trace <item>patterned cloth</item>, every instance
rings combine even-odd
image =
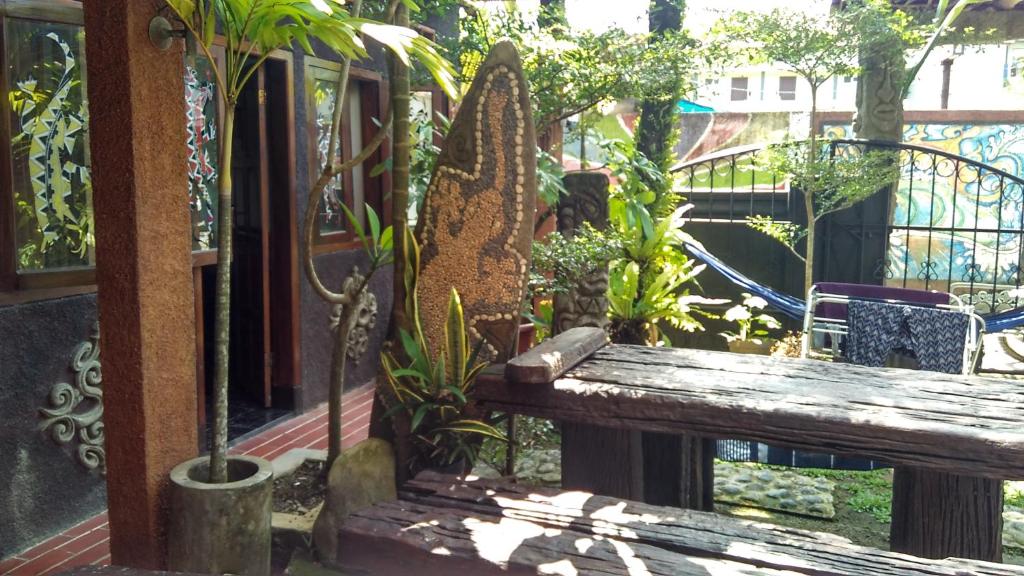
[[[849,331],[846,350],[847,358],[854,364],[879,367],[884,366],[891,352],[902,348],[913,352],[918,361],[920,369],[941,372],[958,374],[962,372],[964,350],[970,317],[960,312],[887,303],[852,300],[848,305],[848,321]]]

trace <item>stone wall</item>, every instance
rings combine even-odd
[[[7,556],[87,518],[105,507],[105,483],[100,468],[88,469],[79,457],[77,427],[68,443],[58,443],[52,438],[57,422],[44,429],[46,417],[40,410],[50,408],[55,415],[69,412],[59,408],[61,398],[50,398],[59,384],[65,383],[81,393],[72,364],[76,350],[89,341],[97,316],[95,295],[91,294],[0,308],[0,462],[0,553],[0,557]],[[96,404],[87,398],[83,403],[66,405],[73,414],[83,414]]]

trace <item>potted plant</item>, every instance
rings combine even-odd
[[[214,64],[213,48],[219,33],[225,43],[224,73],[216,66],[212,67],[216,92],[223,103],[223,119],[220,131],[218,194],[218,252],[215,319],[214,400],[211,454],[184,462],[171,471],[171,521],[168,527],[169,566],[172,570],[200,573],[235,573],[258,576],[270,573],[272,472],[269,462],[256,458],[228,456],[227,410],[233,227],[232,206],[232,148],[236,106],[257,70],[273,52],[297,45],[312,55],[311,39],[317,39],[345,59],[368,57],[362,36],[372,36],[406,62],[412,54],[442,80],[446,80],[442,60],[431,43],[408,28],[385,25],[358,18],[358,0],[354,3],[352,15],[338,2],[299,0],[164,0],[167,5],[194,40],[201,55]]]
[[[769,314],[761,312],[767,306],[767,302],[761,298],[744,292],[742,303],[732,307],[724,313],[723,318],[727,321],[737,323],[738,331],[734,332],[728,331],[720,333],[727,341],[730,352],[750,354],[769,355],[776,340],[769,337],[769,330],[776,330],[781,328],[781,323]]]
[[[424,469],[435,469],[450,473],[463,474],[472,468],[483,438],[490,437],[505,442],[505,435],[486,419],[475,414],[471,399],[477,376],[488,364],[479,359],[480,344],[470,350],[460,298],[455,288],[451,289],[444,339],[435,354],[423,331],[418,308],[416,285],[419,269],[419,249],[410,231],[406,236],[407,272],[406,276],[407,318],[411,320],[412,332],[400,328],[401,351],[383,351],[381,357],[384,376],[384,395],[390,405],[386,414],[395,424],[396,429],[406,434],[414,450],[409,465],[413,474]]]

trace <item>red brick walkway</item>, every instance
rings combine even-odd
[[[105,511],[27,550],[0,560],[0,576],[31,576],[52,574],[78,566],[90,564],[102,565],[110,563],[107,515]],[[257,456],[270,460],[293,448],[327,449],[327,406],[323,405],[314,410],[281,423],[232,447],[231,452]],[[343,447],[348,447],[367,437],[373,395],[372,385],[347,393],[343,400]]]

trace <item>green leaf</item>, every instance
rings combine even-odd
[[[391,169],[393,161],[391,157],[389,157],[382,162],[381,162],[376,165],[370,170],[369,175],[372,178],[378,177],[385,172]]]
[[[416,410],[412,418],[410,429],[411,432],[415,432],[418,428],[420,424],[430,410],[435,407],[433,403],[427,403],[419,406]]]
[[[375,247],[379,244],[380,234],[380,219],[372,207],[367,203],[365,207],[371,233],[372,242]]]

